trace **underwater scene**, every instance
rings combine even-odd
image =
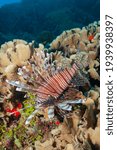
[[[80,150],[100,150],[100,1],[98,0],[27,0],[0,0],[0,150]]]

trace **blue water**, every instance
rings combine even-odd
[[[0,44],[1,44],[5,42],[17,38],[25,39],[23,40],[30,41],[35,40],[38,44],[38,42],[41,42],[45,44],[49,43],[58,35],[63,31],[66,30],[77,27],[81,27],[80,28],[100,19],[100,1],[98,0],[22,0],[19,2],[20,0],[0,0]],[[14,2],[18,2],[18,3],[14,3]]]
[[[16,3],[22,1],[20,0],[0,0],[0,7],[6,4]]]

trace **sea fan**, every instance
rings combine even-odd
[[[73,78],[75,78],[75,76],[80,76],[76,79],[78,79],[78,85],[80,86],[84,84],[89,81],[85,78],[84,78],[80,72],[80,69],[78,64],[74,63],[69,67],[63,68],[63,66],[61,66],[58,68],[54,60],[52,60],[52,53],[49,54],[44,52],[45,51],[35,51],[34,55],[32,57],[29,61],[27,66],[23,66],[22,68],[19,68],[18,73],[21,77],[21,80],[25,82],[23,83],[22,83],[19,81],[6,81],[10,84],[17,87],[17,90],[24,91],[29,91],[35,94],[37,97],[35,101],[36,101],[36,109],[28,119],[27,118],[26,124],[28,124],[33,116],[36,114],[41,107],[45,108],[48,107],[48,117],[50,118],[54,117],[54,108],[57,107],[57,108],[63,110],[59,112],[61,112],[65,110],[70,111],[72,110],[72,106],[70,105],[75,104],[82,103],[85,101],[80,99],[78,100],[60,101],[59,99],[63,93],[69,86]],[[70,65],[69,63],[68,66]]]

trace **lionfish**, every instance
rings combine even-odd
[[[53,118],[54,116],[54,109],[56,108],[62,111],[59,112],[70,111],[72,110],[72,104],[77,104],[86,102],[85,101],[85,99],[71,100],[65,100],[60,101],[59,99],[63,93],[69,86],[72,80],[74,79],[77,72],[79,70],[78,77],[79,75],[78,80],[75,81],[78,82],[79,86],[89,81],[81,75],[79,66],[75,63],[72,64],[71,67],[60,68],[60,66],[57,68],[54,61],[52,61],[52,54],[45,53],[42,51],[40,52],[35,52],[30,60],[29,59],[28,66],[23,67],[18,70],[18,74],[23,77],[23,79],[27,81],[25,84],[20,82],[20,81],[6,81],[10,84],[17,87],[16,89],[19,91],[29,91],[35,94],[36,96],[36,100],[35,98],[36,104],[35,111],[30,115],[26,121],[26,124],[29,124],[31,120],[41,107],[45,108],[48,107],[48,116],[49,118]]]

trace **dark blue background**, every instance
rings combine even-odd
[[[22,0],[0,0],[0,6],[4,6],[3,5],[12,3],[16,2],[20,2]]]
[[[46,44],[50,43],[53,39],[63,31],[66,30],[77,27],[81,27],[85,26],[94,21],[98,21],[100,18],[100,1],[98,0],[21,0],[21,2],[19,3],[13,3],[5,5],[0,8],[0,44],[13,39],[20,38],[29,41],[35,40],[37,43],[40,42]],[[19,1],[17,0],[0,0],[0,4],[6,3],[11,1]]]

